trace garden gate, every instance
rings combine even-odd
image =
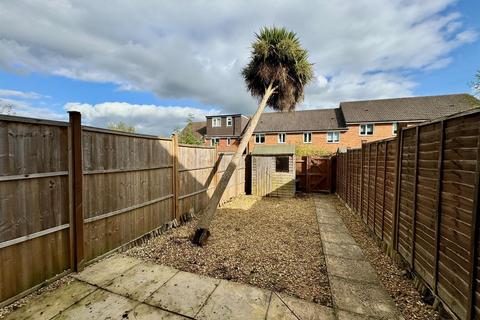
[[[304,156],[296,160],[297,191],[301,191],[309,193],[312,192],[327,192],[329,193],[333,191],[333,166],[334,158],[332,157]]]

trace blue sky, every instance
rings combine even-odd
[[[0,4],[0,112],[42,118],[65,119],[67,110],[75,109],[82,112],[84,123],[103,127],[109,122],[123,121],[135,126],[139,132],[169,135],[176,126],[182,127],[189,113],[202,120],[205,114],[234,112],[251,113],[257,104],[246,92],[239,72],[249,58],[249,46],[255,32],[263,25],[283,25],[297,32],[303,44],[310,52],[311,60],[315,65],[316,80],[308,88],[301,109],[333,107],[343,100],[349,100],[471,92],[469,84],[480,65],[480,1],[431,0],[419,1],[400,0],[392,1],[375,0],[303,2],[283,1],[239,2],[192,1],[188,9],[173,1],[142,2],[117,1],[115,6],[89,1],[56,0],[48,2],[5,1]],[[269,8],[270,14],[264,15],[261,8]]]

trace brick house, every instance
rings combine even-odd
[[[307,145],[329,152],[336,152],[338,148],[351,148],[361,146],[362,142],[378,140],[395,136],[397,128],[399,123],[412,124],[426,121],[460,112],[480,106],[480,101],[468,94],[445,95],[341,102],[338,108],[307,110],[291,112],[267,112],[262,115],[252,138],[249,143],[247,153],[252,152],[254,144],[284,144]],[[198,136],[203,138],[206,145],[216,145],[219,151],[235,151],[244,130],[249,120],[247,116],[239,114],[230,115],[206,116],[206,122],[192,124]]]

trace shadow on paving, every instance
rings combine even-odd
[[[32,300],[25,306],[8,315],[6,319],[182,319],[310,319],[327,320],[336,318],[333,309],[274,292],[245,285],[180,271],[172,268],[147,262],[119,254],[94,264],[74,276],[75,280],[53,291],[47,292]]]

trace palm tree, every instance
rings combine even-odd
[[[270,28],[263,27],[260,34],[256,34],[256,38],[252,46],[251,59],[242,72],[247,88],[253,96],[261,99],[257,110],[247,126],[238,148],[215,190],[198,224],[196,231],[192,238],[192,242],[201,246],[205,244],[210,234],[209,228],[219,203],[231,177],[236,169],[263,111],[267,105],[277,111],[292,111],[299,102],[303,100],[305,85],[313,79],[313,72],[312,65],[308,60],[308,52],[300,46],[300,42],[296,34],[283,28],[274,27]]]

